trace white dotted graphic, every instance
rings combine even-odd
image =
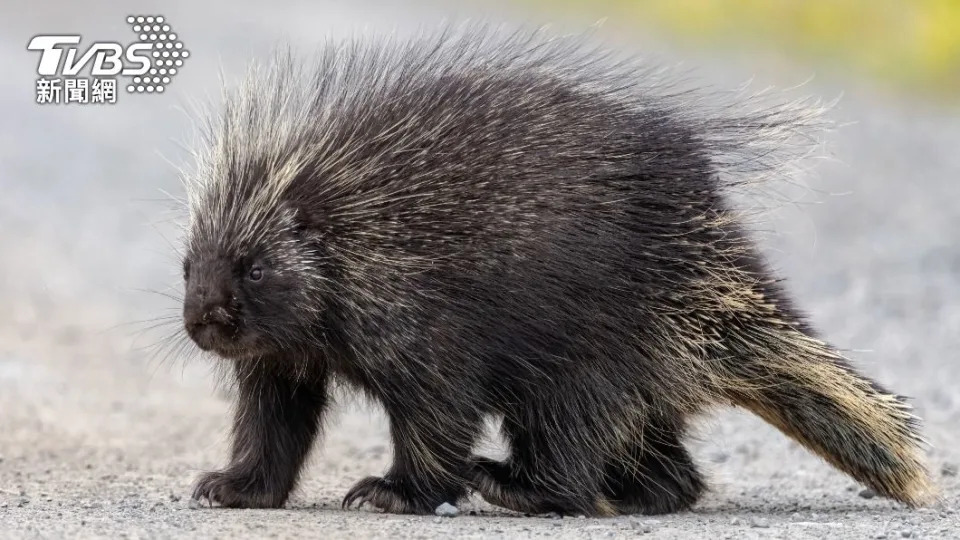
[[[180,67],[184,64],[182,59],[188,58],[189,54],[169,23],[165,22],[165,18],[161,16],[131,15],[126,18],[127,23],[131,26],[133,32],[137,34],[140,41],[151,45],[153,49],[151,52],[152,64],[147,74],[131,78],[133,84],[126,85],[126,90],[130,93],[161,93],[179,71],[172,66]]]

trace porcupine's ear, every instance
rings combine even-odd
[[[288,216],[291,226],[291,230],[295,237],[302,240],[307,239],[311,230],[315,229],[315,223],[309,211],[302,207],[298,206],[290,206],[288,209]]]
[[[291,225],[291,230],[295,237],[299,239],[303,239],[309,227],[309,223],[307,218],[307,214],[300,208],[292,207],[288,210],[288,214]]]
[[[320,235],[327,229],[329,222],[325,217],[323,213],[304,205],[292,203],[289,205],[290,218],[295,228],[295,232],[303,237]]]

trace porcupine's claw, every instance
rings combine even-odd
[[[281,494],[267,489],[261,484],[251,481],[249,477],[232,470],[226,470],[208,472],[201,476],[197,483],[191,496],[197,503],[207,502],[208,507],[212,508],[216,505],[227,508],[277,508],[282,506],[286,498]]]
[[[344,509],[350,508],[355,503],[359,501],[358,508],[371,501],[374,491],[379,483],[383,481],[382,477],[368,476],[355,484],[348,492],[343,499],[341,507]]]
[[[361,506],[368,503],[384,512],[406,514],[432,514],[438,506],[444,502],[453,504],[457,501],[455,496],[441,495],[445,490],[434,491],[429,489],[417,488],[415,483],[410,479],[399,477],[383,477],[369,476],[357,482],[348,492],[343,500],[342,507],[346,509],[357,503]]]

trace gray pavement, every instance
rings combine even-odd
[[[805,309],[829,339],[849,351],[866,372],[914,399],[932,447],[930,459],[945,500],[930,508],[912,511],[861,493],[861,488],[757,419],[732,410],[705,419],[693,444],[714,488],[694,511],[671,516],[591,519],[514,516],[473,501],[458,518],[408,517],[338,509],[338,501],[355,480],[386,468],[391,454],[384,420],[376,407],[346,398],[323,446],[318,446],[300,489],[283,511],[192,509],[186,501],[197,472],[221,465],[226,453],[230,400],[215,390],[208,363],[186,361],[191,355],[155,354],[151,348],[177,321],[155,318],[176,316],[178,304],[160,293],[176,291],[177,208],[162,193],[181,194],[174,166],[186,160],[176,140],[190,140],[190,117],[179,110],[195,99],[218,94],[218,66],[229,75],[280,38],[303,45],[358,30],[435,24],[444,16],[476,15],[481,9],[426,4],[290,2],[286,7],[248,2],[171,2],[162,10],[194,55],[164,96],[122,96],[113,107],[41,107],[33,104],[37,57],[24,49],[32,34],[78,31],[89,39],[127,39],[126,14],[157,9],[143,2],[4,2],[0,24],[0,255],[0,537],[261,537],[592,537],[833,538],[960,537],[960,365],[957,358],[960,302],[960,112],[883,95],[864,83],[823,76],[801,90],[830,98],[845,93],[831,117],[848,125],[831,135],[833,160],[819,164],[816,175],[786,194],[795,204],[783,204],[766,213],[762,241]],[[643,44],[670,59],[684,58],[706,82],[727,88],[755,75],[758,84],[794,85],[809,77],[813,70],[772,65],[769,60],[722,54],[680,55],[656,44]],[[639,38],[613,26],[607,36],[639,48]]]

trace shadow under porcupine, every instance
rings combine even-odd
[[[231,459],[227,468],[201,476],[193,496],[231,507],[283,506],[320,429],[332,380],[344,381],[382,404],[389,416],[395,463],[383,477],[368,477],[351,488],[343,503],[367,502],[389,512],[430,513],[443,502],[455,503],[473,489],[492,504],[523,512],[602,514],[673,512],[694,505],[706,485],[681,441],[692,417],[719,403],[745,407],[880,494],[915,506],[933,498],[914,419],[904,401],[858,373],[805,323],[763,261],[724,192],[734,186],[777,175],[808,146],[820,112],[806,103],[762,108],[750,100],[712,108],[696,93],[675,92],[651,70],[585,45],[581,38],[552,38],[541,32],[498,33],[484,28],[397,41],[353,42],[325,47],[308,68],[283,55],[227,96],[221,112],[210,124],[188,187],[190,217],[185,258],[184,327],[198,346],[231,362],[238,394]],[[511,453],[504,462],[471,455],[485,418],[499,415]]]

